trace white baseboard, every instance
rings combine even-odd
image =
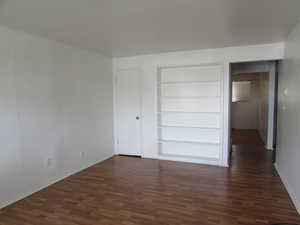
[[[114,154],[104,157],[96,162],[88,164],[86,167],[78,169],[78,170],[70,172],[61,176],[61,177],[56,178],[52,179],[51,180],[49,183],[35,187],[32,191],[25,193],[24,193],[9,201],[3,202],[0,203],[0,209],[8,206],[29,196],[47,187],[64,179],[81,171],[86,169],[90,167],[106,160],[114,156]]]
[[[299,214],[300,214],[300,201],[298,200],[295,192],[292,188],[288,181],[284,175],[280,170],[277,164],[275,163],[274,165],[284,185],[294,205]]]
[[[190,158],[178,156],[166,155],[159,155],[158,158],[160,160],[174,161],[181,162],[194,163],[207,165],[218,166],[223,166],[219,160],[211,160],[207,159],[195,158],[190,157]]]

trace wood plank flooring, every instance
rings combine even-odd
[[[0,210],[0,225],[153,225],[208,225],[212,224],[235,225],[269,224],[283,222],[300,223],[300,219],[283,185],[273,167],[271,161],[271,153],[266,151],[262,144],[250,145],[251,141],[247,144],[233,145],[232,164],[231,168],[225,168],[185,163],[116,156],[70,177],[10,206]],[[247,140],[252,139],[252,143],[259,143],[258,136],[251,133],[238,133],[236,141],[243,139]]]

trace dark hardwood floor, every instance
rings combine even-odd
[[[49,187],[0,211],[0,225],[7,225],[146,225],[202,225],[219,224],[224,225],[269,224],[283,222],[300,223],[300,219],[281,181],[271,163],[271,153],[265,150],[257,135],[250,132],[236,132],[233,138],[232,166],[228,168],[201,165],[185,163],[135,158],[117,156],[98,164]]]

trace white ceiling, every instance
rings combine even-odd
[[[89,49],[97,51],[110,56],[125,56],[173,51],[257,44],[283,41],[290,30],[300,19],[300,0],[0,0],[0,24],[9,27]]]

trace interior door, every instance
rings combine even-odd
[[[117,127],[117,150],[119,154],[130,155],[134,155],[141,156],[141,128],[140,103],[141,105],[140,96],[140,73],[138,69],[129,69],[127,70],[123,70],[117,71],[116,76],[116,91]]]

